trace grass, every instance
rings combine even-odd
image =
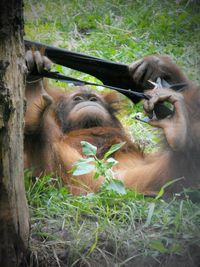
[[[66,189],[60,186],[59,179],[54,179],[50,176],[46,176],[32,183],[27,175],[26,185],[27,193],[31,214],[32,233],[30,243],[32,253],[31,257],[34,261],[33,266],[36,266],[36,259],[44,266],[79,266],[180,266],[196,266],[199,255],[200,225],[200,213],[199,204],[191,201],[186,194],[181,197],[178,194],[169,200],[148,198],[130,191],[125,195],[118,195],[111,192],[109,194],[104,192],[76,197],[69,195]],[[60,259],[59,264],[55,261]]]
[[[198,266],[200,250],[200,222],[199,191],[186,192],[168,199],[159,199],[147,198],[134,192],[128,192],[124,195],[103,192],[86,196],[74,197],[69,194],[58,178],[51,175],[32,182],[30,172],[27,172],[25,181],[31,216],[30,261],[30,266],[92,266],[109,266],[113,267],[126,266],[146,266],[187,267]],[[166,1],[152,0],[148,1],[114,0],[70,0],[44,0],[40,1],[32,0],[25,0],[25,37],[29,39],[112,60],[128,64],[137,59],[152,53],[168,54],[178,63],[192,80],[200,82],[199,59],[200,22],[198,1],[187,0],[183,1]],[[134,113],[141,112],[141,105],[134,106],[128,100],[119,116],[136,141],[145,146],[148,152],[158,146],[159,133],[155,135],[155,130],[147,125],[134,121]],[[93,77],[55,65],[56,69],[68,75],[88,80],[95,81]],[[66,84],[57,83],[61,86],[67,87]]]
[[[199,54],[200,20],[199,16],[198,3],[195,5],[194,1],[161,1],[157,0],[143,1],[97,0],[90,1],[86,0],[73,1],[56,0],[54,1],[42,0],[43,1],[25,0],[25,10],[26,20],[25,29],[26,37],[34,40],[67,48],[74,51],[83,52],[87,54],[125,63],[130,63],[137,59],[149,54],[157,53],[170,55],[183,67],[192,80],[199,80],[198,74]]]

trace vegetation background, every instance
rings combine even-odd
[[[32,231],[30,265],[35,266],[127,266],[198,266],[200,259],[200,221],[199,192],[194,190],[186,190],[181,194],[167,200],[146,198],[133,192],[128,192],[124,195],[103,192],[86,196],[74,197],[68,194],[67,189],[62,187],[58,177],[46,176],[34,182],[30,181],[30,173],[26,171],[26,186],[31,214]],[[182,68],[189,77],[196,82],[200,82],[200,44],[200,7],[198,1],[186,0],[167,1],[151,0],[140,1],[122,0],[53,0],[25,0],[25,38],[36,41],[103,58],[128,64],[146,55],[157,53],[170,55]],[[154,150],[160,135],[155,133],[153,129],[134,120],[134,114],[141,111],[141,105],[134,106],[128,100],[119,116],[137,141],[146,146],[146,150]],[[53,66],[59,72],[86,80],[97,81],[93,77],[59,66]],[[67,88],[68,85],[59,83],[58,85]]]

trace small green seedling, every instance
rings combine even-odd
[[[126,191],[123,182],[115,178],[115,173],[112,169],[112,167],[118,163],[113,157],[110,157],[113,153],[120,149],[125,143],[125,142],[113,145],[111,147],[105,154],[103,158],[104,159],[98,159],[96,155],[97,153],[97,147],[85,141],[81,141],[81,142],[83,153],[86,157],[87,158],[82,158],[77,161],[71,171],[70,171],[74,176],[83,175],[91,172],[94,171],[94,179],[98,179],[101,176],[105,177],[105,181],[102,183],[101,188],[106,191],[114,191],[115,193],[122,194],[126,194]]]

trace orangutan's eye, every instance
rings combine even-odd
[[[81,96],[76,96],[72,99],[75,101],[83,101],[85,99]]]
[[[97,97],[93,96],[89,98],[89,101],[93,101],[94,102],[98,101]]]

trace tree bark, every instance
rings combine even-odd
[[[25,73],[26,69],[24,59],[23,29],[24,25],[23,18],[23,0],[0,0],[0,266],[5,267],[25,266],[25,259],[28,245],[29,229],[29,222],[28,209],[25,194],[23,175],[23,131],[24,109],[24,101]]]

